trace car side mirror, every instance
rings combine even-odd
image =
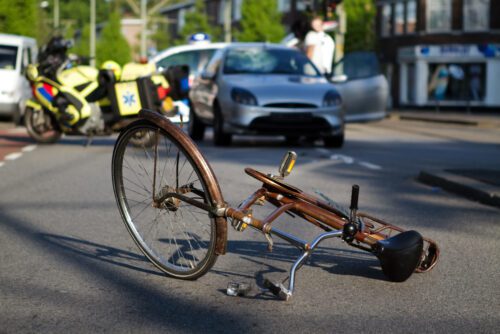
[[[330,78],[330,81],[334,83],[343,83],[347,81],[348,79],[347,75],[343,74],[339,75],[337,75]]]
[[[200,76],[201,76],[202,79],[205,80],[213,81],[214,80],[216,76],[215,73],[211,72],[203,71]]]

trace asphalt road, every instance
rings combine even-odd
[[[119,216],[112,191],[110,164],[114,138],[97,139],[91,147],[84,147],[82,138],[66,138],[52,146],[35,145],[18,130],[2,130],[0,137],[2,148],[0,174],[0,333],[93,332],[139,333],[146,332],[215,332],[332,333],[336,332],[413,333],[497,333],[500,326],[500,210],[418,183],[415,179],[421,169],[470,168],[498,168],[500,164],[500,129],[386,120],[378,123],[348,126],[346,146],[339,150],[322,148],[320,144],[302,143],[293,149],[300,155],[297,166],[287,181],[311,193],[317,188],[347,206],[351,184],[356,183],[361,186],[360,209],[408,229],[415,229],[438,242],[441,248],[441,260],[432,272],[414,275],[405,283],[391,283],[384,278],[376,258],[335,240],[326,241],[308,264],[298,272],[295,295],[289,302],[280,301],[257,288],[265,276],[275,280],[284,279],[298,251],[278,241],[272,254],[266,251],[267,244],[262,235],[250,230],[240,233],[229,228],[229,254],[220,257],[212,270],[198,281],[183,281],[167,278],[146,261],[129,236]],[[276,138],[238,137],[231,148],[215,148],[209,140],[199,145],[211,164],[221,185],[225,200],[235,206],[260,185],[242,171],[247,165],[266,172],[274,171],[287,146]],[[287,218],[276,225],[311,240],[318,231]],[[254,288],[249,297],[229,297],[224,292],[229,281],[252,283]]]

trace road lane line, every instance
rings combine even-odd
[[[30,145],[26,146],[22,148],[22,152],[30,152],[34,150],[34,148],[35,150],[37,146],[35,145]]]
[[[5,156],[4,159],[5,160],[11,160],[9,161],[15,160],[22,156],[22,153],[18,152],[14,152],[16,153],[11,153]]]
[[[374,170],[381,170],[382,168],[381,166],[367,162],[364,162],[363,161],[359,162],[360,165],[369,169]]]
[[[6,164],[4,162],[0,162],[0,167],[4,166]]]
[[[354,158],[349,156],[338,154],[333,154],[335,155],[331,155],[330,158],[332,160],[339,160],[347,164],[351,164],[354,163]]]

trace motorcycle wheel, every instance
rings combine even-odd
[[[57,125],[53,117],[46,110],[36,111],[31,108],[27,108],[24,117],[24,123],[26,127],[27,131],[31,138],[32,138],[39,143],[47,144],[56,142],[60,138],[62,134]]]

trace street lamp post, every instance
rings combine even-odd
[[[95,0],[90,0],[90,7],[91,5],[90,12],[90,65],[94,67],[95,67],[96,63],[95,56],[96,58],[96,4]]]
[[[147,0],[141,0],[141,21],[142,25],[141,38],[141,57],[147,57],[146,50],[146,44],[147,24]]]
[[[54,0],[54,28],[56,31],[59,27],[59,21],[60,13],[59,4],[59,0]]]
[[[223,0],[225,1],[224,6],[224,39],[226,43],[230,43],[232,38],[231,34],[232,14],[232,0]]]

